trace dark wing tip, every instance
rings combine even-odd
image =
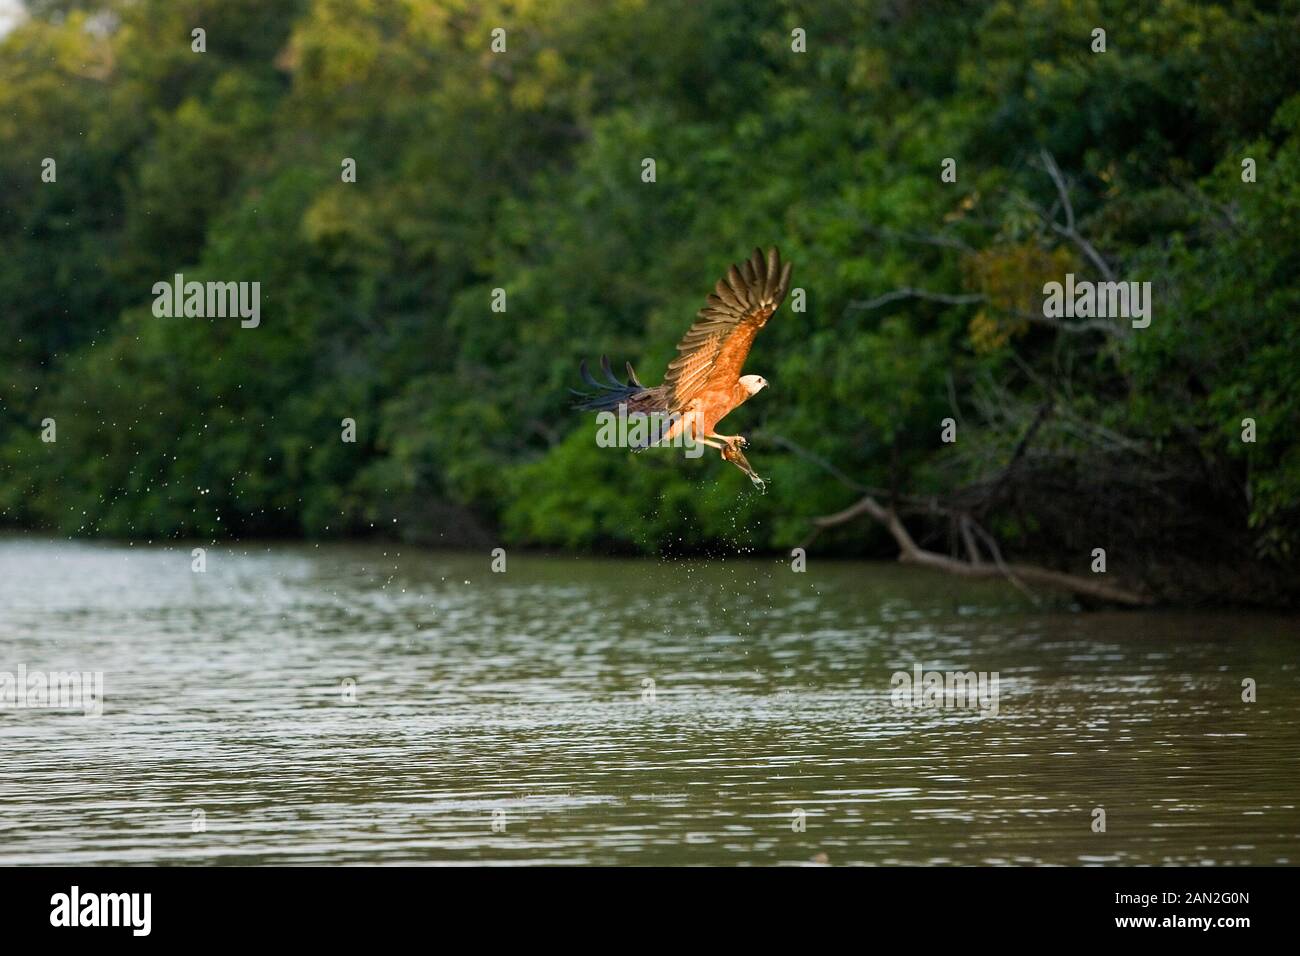
[[[775,299],[778,303],[782,302],[788,293],[792,274],[792,263],[786,262],[782,269],[777,289],[775,295]]]
[[[765,300],[773,301],[779,286],[780,270],[779,253],[774,245],[769,250],[766,256],[764,282],[762,295]]]

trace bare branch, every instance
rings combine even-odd
[[[1010,314],[1025,321],[1050,327],[1066,333],[1078,334],[1096,331],[1115,337],[1126,337],[1129,329],[1122,324],[1099,318],[1084,321],[1068,322],[1038,314],[1016,310]]]
[[[970,563],[977,566],[982,564],[981,554],[974,538],[971,527],[972,521],[968,516],[964,515],[959,519],[959,527]]]
[[[1068,188],[1060,169],[1051,153],[1046,148],[1039,150],[1044,167],[1056,186],[1060,203],[1066,214],[1067,222],[1066,228],[1070,231],[1074,231],[1075,225],[1074,215],[1071,202],[1069,198]]]
[[[823,458],[806,449],[789,439],[777,434],[762,432],[756,432],[753,437],[765,439],[780,447],[785,448],[800,457],[816,465],[846,486],[862,493],[880,493],[879,489],[871,489],[854,480],[841,470]]]
[[[1056,187],[1060,202],[1066,216],[1066,224],[1063,226],[1056,222],[1054,212],[1049,216],[1044,216],[1050,227],[1056,232],[1076,244],[1095,266],[1107,281],[1113,281],[1115,276],[1113,271],[1096,249],[1076,228],[1074,212],[1069,197],[1068,186],[1054,158],[1048,150],[1042,149],[1041,154],[1043,164]]]
[[[1000,548],[995,539],[981,526],[975,523],[975,529],[985,541],[990,550],[996,565],[1013,585],[1036,605],[1040,603],[1038,598],[1005,563]]]
[[[1009,461],[998,477],[994,480],[990,497],[998,491],[1012,474],[1023,457],[1027,449],[1053,407],[1052,402],[1048,401],[1041,404],[1038,411],[1029,427],[1019,441]]]
[[[845,312],[856,310],[869,311],[906,298],[914,298],[951,305],[963,305],[989,302],[988,296],[978,293],[946,293],[907,287],[902,287],[867,300],[854,300],[847,304]],[[1127,334],[1126,327],[1102,318],[1069,323],[1039,314],[1017,310],[1010,310],[994,305],[994,307],[1024,321],[1044,325],[1063,332],[1077,334],[1099,331],[1112,336],[1123,336]]]
[[[814,519],[814,526],[818,531],[846,523],[866,514],[885,527],[899,546],[901,562],[914,564],[966,577],[1002,577],[1012,582],[1035,583],[1116,603],[1138,606],[1152,603],[1150,598],[1121,588],[1069,573],[1054,571],[1033,565],[1007,564],[1001,560],[1000,551],[994,550],[995,565],[977,564],[953,558],[919,547],[895,512],[882,506],[868,494],[848,508],[834,514]]]
[[[955,383],[951,370],[948,370],[945,375],[947,389],[950,408],[956,421],[964,427],[964,422],[957,399]]]
[[[856,224],[864,231],[882,239],[890,239],[951,249],[968,253],[975,251],[970,245],[957,238],[940,234],[930,234],[912,233],[877,225],[860,219]]]
[[[953,305],[971,304],[985,301],[986,297],[981,294],[955,294],[936,292],[908,287],[903,287],[865,301],[850,301],[846,307],[846,311],[857,310],[872,310],[895,301],[908,298],[916,298]]]

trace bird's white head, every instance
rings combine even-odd
[[[740,377],[739,381],[745,389],[748,395],[752,397],[768,385],[767,380],[758,375],[745,375]]]

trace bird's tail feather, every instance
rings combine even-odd
[[[574,406],[581,411],[596,411],[613,410],[622,404],[640,411],[651,411],[650,405],[656,404],[654,397],[656,390],[645,386],[639,381],[630,363],[626,363],[627,383],[620,382],[613,372],[608,357],[601,356],[601,369],[607,381],[601,381],[593,377],[584,359],[581,363],[579,371],[584,383],[593,390],[589,392],[570,389],[572,393],[580,399]]]

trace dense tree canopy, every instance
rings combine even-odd
[[[69,533],[140,538],[389,533],[420,541],[634,551],[787,549],[805,539],[811,518],[846,507],[862,488],[963,503],[1012,552],[1078,571],[1104,546],[1115,572],[1167,596],[1269,602],[1295,599],[1300,528],[1300,282],[1300,20],[1296,4],[1039,0],[1017,3],[700,0],[121,0],[46,2],[0,45],[0,523]],[[638,455],[595,447],[593,424],[569,408],[579,360],[607,353],[654,383],[718,275],[755,246],[774,243],[793,264],[807,310],[782,309],[759,337],[747,366],[773,385],[727,422],[752,438],[751,461],[772,480],[765,496],[712,454],[692,462],[666,450]],[[1067,274],[1153,283],[1149,328],[1044,320],[1042,288]],[[262,321],[154,316],[152,286],[179,273],[189,280],[260,281]],[[849,523],[817,539],[827,553],[887,554],[892,546],[875,527]],[[953,529],[940,508],[908,519],[940,546]],[[342,419],[357,422],[357,442],[340,441]],[[956,421],[957,442],[941,441],[943,419]],[[642,159],[656,160],[655,182],[642,182]],[[493,289],[505,289],[507,310],[492,311]],[[495,28],[505,29],[506,52],[491,51]]]

